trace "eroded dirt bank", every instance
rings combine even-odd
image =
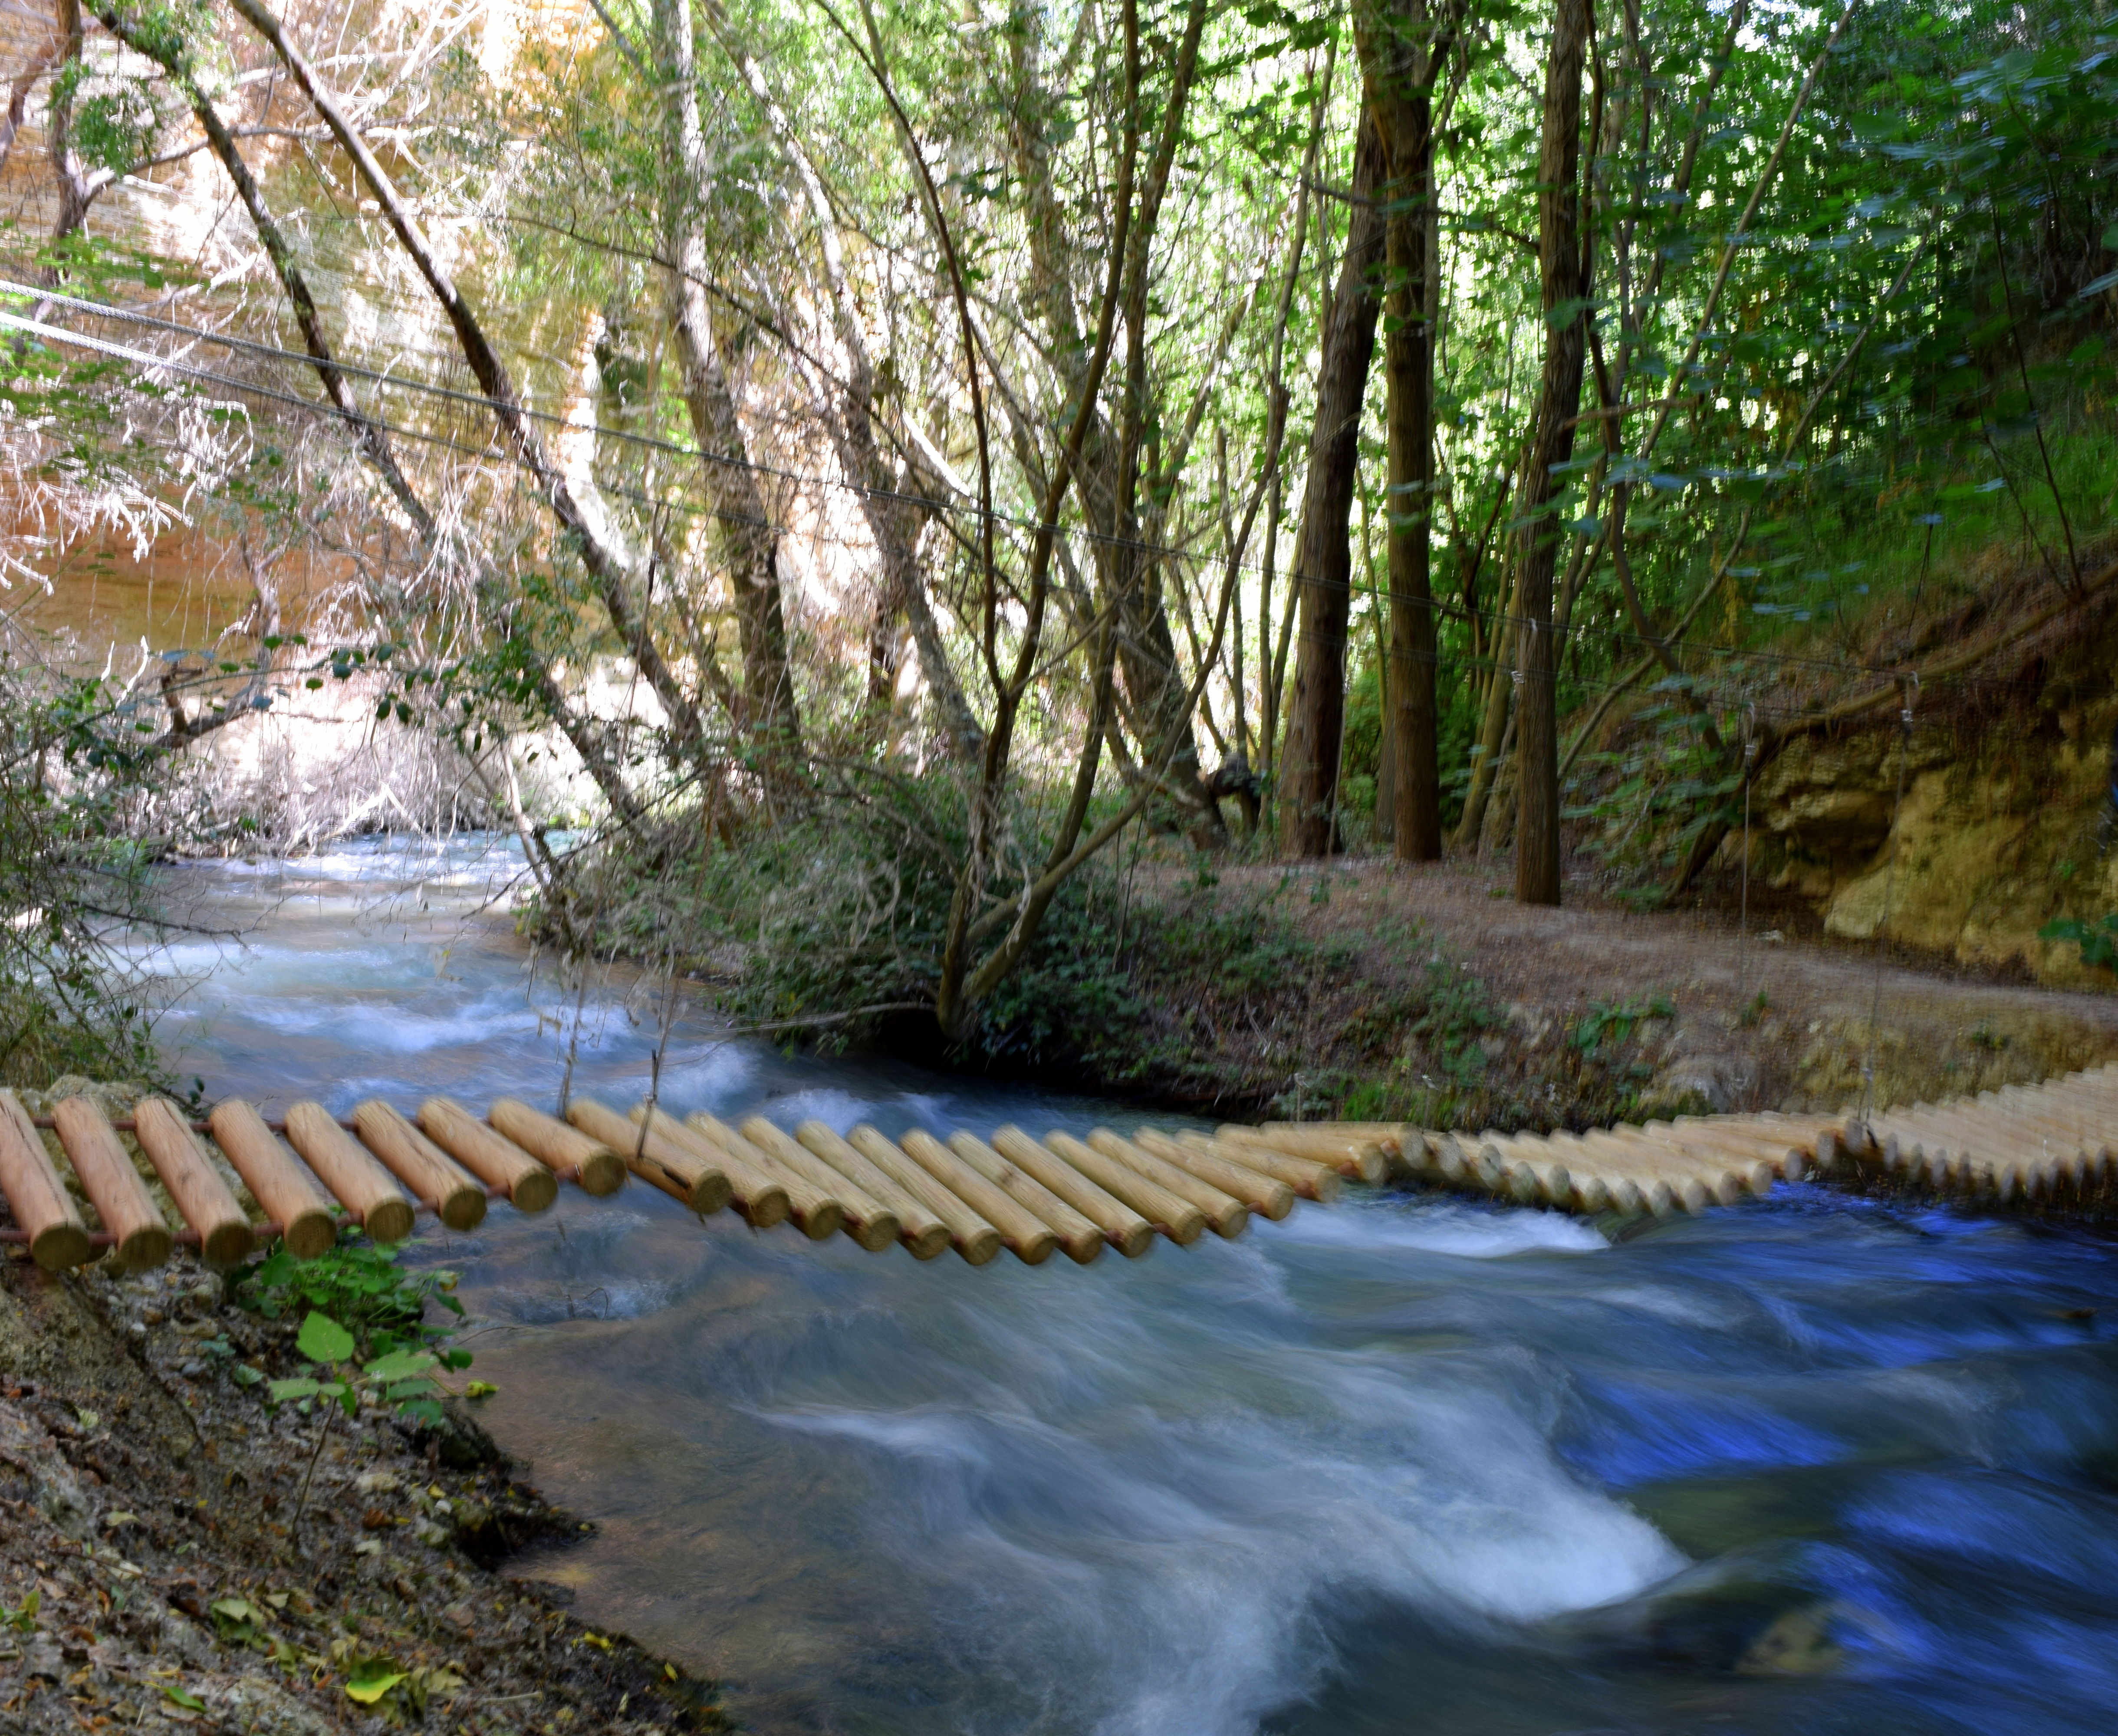
[[[1642,914],[1602,898],[1585,872],[1570,882],[1561,909],[1517,905],[1505,861],[1409,867],[1371,857],[1325,864],[1223,866],[1207,889],[1177,865],[1143,866],[1138,896],[1175,909],[1197,907],[1261,936],[1256,955],[1191,976],[1130,961],[1144,1007],[1136,1025],[1090,1057],[1104,1088],[1206,1113],[1402,1119],[1436,1127],[1577,1127],[1671,1112],[1838,1109],[1861,1101],[1872,1052],[1874,1106],[1911,1104],[2051,1076],[2118,1059],[2118,993],[2040,986],[2007,967],[1966,965],[1928,953],[1834,937],[1804,902],[1754,887],[1748,920],[1711,895],[1689,910]]]
[[[178,1725],[230,1734],[372,1731],[405,1724],[465,1733],[646,1733],[727,1729],[712,1689],[616,1636],[592,1632],[558,1607],[566,1594],[508,1579],[506,1557],[525,1543],[578,1528],[513,1478],[474,1423],[413,1432],[393,1420],[339,1419],[318,1452],[318,1419],[266,1406],[234,1371],[297,1374],[294,1322],[269,1322],[230,1305],[220,1280],[187,1258],[136,1278],[45,1274],[11,1250],[0,1273],[0,1729],[30,1733]]]

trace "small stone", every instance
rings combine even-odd
[[[185,1362],[181,1365],[179,1372],[184,1378],[196,1381],[203,1379],[207,1373],[207,1365],[203,1360],[194,1359]]]
[[[166,1317],[163,1310],[158,1308],[150,1307],[142,1310],[140,1318],[141,1322],[149,1326],[157,1326],[164,1323]]]
[[[457,1602],[446,1605],[441,1613],[443,1619],[467,1633],[474,1627],[475,1622],[474,1613],[465,1603]]]

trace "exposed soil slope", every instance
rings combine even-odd
[[[187,1260],[135,1279],[44,1274],[10,1250],[0,1278],[0,1729],[36,1733],[178,1724],[229,1734],[370,1731],[405,1722],[469,1733],[648,1732],[726,1728],[710,1689],[617,1638],[590,1632],[556,1606],[564,1595],[509,1582],[493,1570],[513,1546],[576,1526],[510,1478],[474,1424],[414,1441],[393,1423],[337,1424],[317,1456],[318,1423],[284,1407],[275,1419],[225,1372],[237,1361],[290,1375],[292,1323],[267,1323],[224,1304],[220,1282]],[[314,1461],[307,1508],[294,1522],[303,1477]],[[236,1357],[203,1352],[219,1339]],[[386,1683],[371,1705],[355,1696]]]

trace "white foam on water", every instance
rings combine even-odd
[[[890,1107],[899,1113],[907,1127],[921,1127],[931,1132],[946,1132],[954,1129],[950,1097],[939,1094],[907,1092],[898,1094]]]
[[[476,1002],[450,1013],[419,1014],[392,1007],[282,1002],[275,1006],[273,1023],[280,1029],[297,1032],[326,1031],[348,1049],[358,1053],[413,1055],[442,1048],[472,1044],[483,1045],[500,1039],[534,1037],[539,1030],[535,1014],[520,1002]]]
[[[714,1045],[698,1055],[679,1055],[664,1062],[660,1075],[659,1099],[676,1113],[702,1109],[715,1113],[728,1105],[728,1100],[744,1090],[758,1069],[758,1058],[747,1047],[728,1043]],[[627,1077],[638,1077],[640,1069],[635,1065]]]
[[[1304,1203],[1277,1224],[1260,1220],[1255,1226],[1266,1241],[1343,1248],[1403,1249],[1472,1258],[1492,1258],[1531,1252],[1593,1252],[1607,1250],[1610,1243],[1593,1226],[1562,1214],[1538,1210],[1482,1208],[1424,1197],[1413,1203],[1343,1201],[1324,1209]]]
[[[1718,1331],[1732,1330],[1743,1324],[1746,1317],[1742,1310],[1727,1306],[1696,1289],[1653,1285],[1635,1285],[1589,1290],[1583,1299],[1688,1326],[1699,1326]]]
[[[1409,1619],[1463,1630],[1523,1623],[1633,1595],[1682,1568],[1685,1558],[1648,1521],[1571,1475],[1552,1449],[1534,1382],[1515,1369],[1454,1356],[1279,1344],[1237,1332],[1136,1347],[1145,1309],[1108,1294],[1055,1315],[981,1318],[997,1379],[904,1408],[807,1402],[761,1406],[756,1413],[790,1429],[862,1442],[881,1461],[876,1502],[899,1572],[918,1576],[942,1610],[973,1600],[954,1621],[964,1673],[1075,1708],[1066,1725],[1112,1736],[1245,1736],[1267,1712],[1314,1689],[1330,1664],[1332,1618],[1351,1600],[1403,1605]]]
[[[806,1120],[818,1120],[842,1136],[862,1122],[872,1119],[876,1107],[872,1099],[835,1089],[812,1089],[775,1098],[757,1111],[788,1131]]]

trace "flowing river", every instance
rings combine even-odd
[[[687,1213],[639,1184],[528,1220],[501,1206],[474,1237],[423,1234],[409,1257],[460,1269],[488,1425],[543,1492],[596,1524],[582,1542],[510,1567],[574,1589],[576,1613],[725,1680],[731,1708],[760,1732],[1528,1736],[1566,1732],[2108,1732],[2118,1708],[2118,1248],[2070,1232],[1843,1200],[1815,1188],[1607,1238],[1586,1223],[1405,1192],[1373,1193],[1136,1261],[927,1263]],[[498,844],[362,845],[289,863],[187,865],[170,877],[196,919],[247,937],[178,944],[170,962],[200,980],[163,1030],[209,1091],[274,1100],[516,1093],[549,1106],[572,1049],[574,1087],[624,1105],[641,1096],[659,1038],[665,1107],[904,1128],[1127,1126],[1123,1107],[727,1041],[696,1011],[668,1020],[655,985],[613,983],[578,1000],[536,973],[489,896],[519,865]]]

